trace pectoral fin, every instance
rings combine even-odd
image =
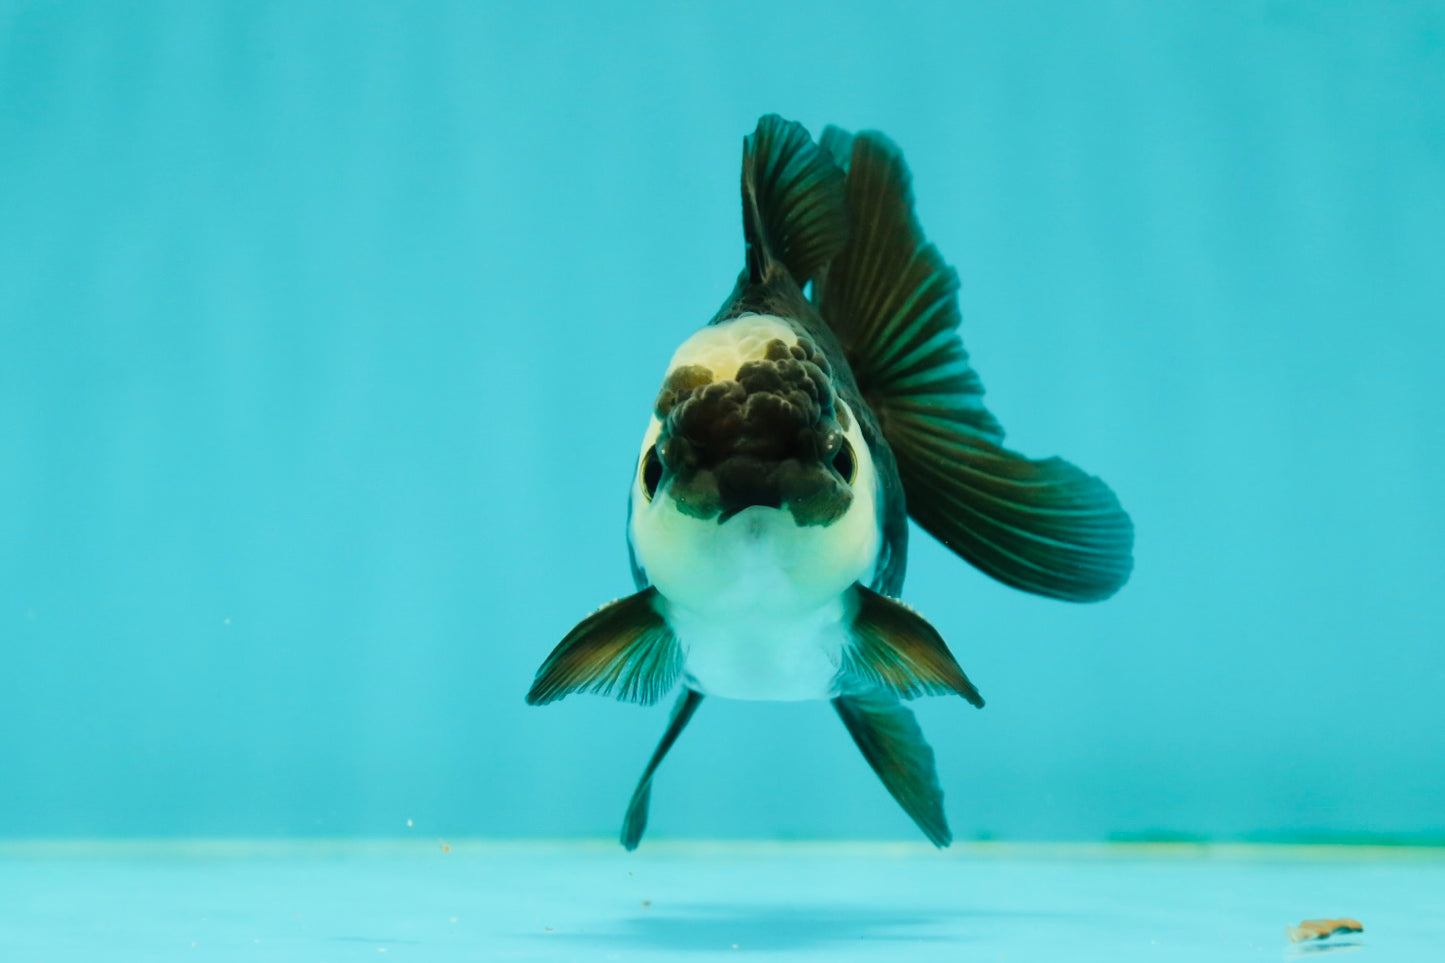
[[[908,700],[923,695],[955,693],[981,709],[985,701],[966,676],[938,633],[923,617],[900,601],[880,594],[860,585],[855,585],[852,591],[856,609],[851,627],[852,645],[844,651],[838,689],[846,693],[853,689],[882,689]]]
[[[644,771],[630,801],[624,820],[620,841],[628,851],[636,850],[647,824],[652,779],[659,765],[691,718],[703,698],[702,694],[688,688],[679,698],[675,705],[667,728]]]
[[[948,846],[952,839],[942,804],[942,793],[936,774],[933,752],[925,740],[911,711],[885,691],[841,696],[833,700],[834,707],[863,755],[890,793],[930,841],[940,848]]]
[[[650,588],[608,604],[581,622],[560,642],[539,669],[525,701],[540,706],[579,691],[613,696],[619,700],[652,705],[674,685],[681,671],[682,657],[676,638],[656,607],[657,589]]]

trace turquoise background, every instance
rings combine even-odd
[[[742,261],[737,182],[741,138],[763,113],[888,132],[912,162],[923,225],[961,274],[966,340],[1013,446],[1032,454],[1062,453],[1111,481],[1138,525],[1136,577],[1114,601],[1075,608],[994,585],[917,534],[905,597],[939,627],[990,704],[978,713],[957,700],[921,702],[956,835],[1045,840],[1135,837],[1437,839],[1445,834],[1445,592],[1441,365],[1445,352],[1445,13],[1438,3],[686,3],[0,3],[0,833],[6,836],[460,834],[519,836],[611,835],[666,714],[580,697],[540,710],[521,701],[537,664],[577,618],[630,589],[622,531],[624,495],[650,401],[674,346],[717,309]],[[826,706],[708,702],[658,777],[651,833],[659,837],[915,837]]]

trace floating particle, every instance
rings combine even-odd
[[[407,818],[405,822],[407,828],[411,828],[414,826],[414,822],[412,818]]]
[[[448,853],[451,851],[451,847],[445,842],[441,842],[441,851],[444,853]]]
[[[652,904],[651,900],[642,900],[641,904],[643,908],[650,908]]]
[[[452,924],[458,923],[458,917],[453,916],[449,918],[449,922]]]
[[[1291,942],[1300,942],[1310,940],[1324,940],[1336,935],[1364,932],[1362,924],[1354,919],[1339,918],[1337,919],[1319,919],[1302,921],[1298,926],[1285,928],[1286,935]]]
[[[551,926],[545,926],[544,929],[545,932],[550,933],[554,932],[554,928]]]

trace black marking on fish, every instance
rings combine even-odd
[[[750,506],[787,508],[799,525],[827,524],[841,516],[852,502],[852,491],[830,464],[843,439],[828,361],[807,338],[792,346],[776,338],[766,345],[764,358],[743,363],[732,380],[710,380],[713,373],[698,364],[677,368],[667,379],[655,405],[659,417],[666,419],[657,449],[672,479],[670,493],[680,510],[695,517],[725,521]]]

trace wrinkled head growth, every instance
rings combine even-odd
[[[778,316],[746,315],[695,332],[676,352],[655,405],[638,460],[630,509],[629,534],[636,569],[673,605],[701,612],[741,604],[807,610],[828,604],[856,581],[871,581],[880,550],[878,477],[856,413],[836,394],[828,362],[808,339]]]
[[[837,407],[827,361],[809,340],[792,335],[789,342],[778,336],[753,346],[754,357],[736,364],[734,371],[717,371],[703,363],[685,363],[672,368],[659,394],[654,412],[662,428],[656,440],[656,455],[664,476],[670,479],[669,493],[680,511],[697,518],[717,518],[720,523],[752,505],[787,509],[799,525],[828,524],[844,514],[852,500],[851,483],[857,460],[846,437],[848,415]],[[727,370],[735,359],[713,357],[712,361]]]

